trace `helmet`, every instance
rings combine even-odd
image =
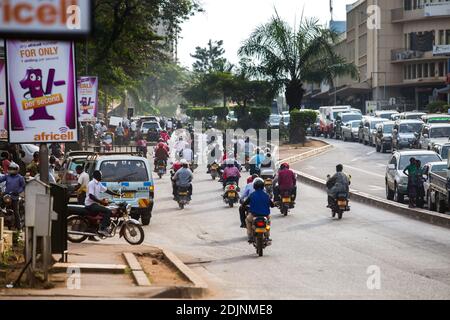
[[[19,169],[19,167],[16,163],[12,162],[11,162],[8,168],[8,173],[14,175],[18,173]]]
[[[288,163],[283,163],[280,167],[280,169],[290,169],[290,167]]]
[[[159,148],[164,148],[164,146],[165,146],[163,142],[159,142],[158,147]]]
[[[188,161],[185,159],[181,159],[180,164],[183,165],[188,165]]]
[[[253,185],[254,189],[257,190],[263,190],[265,186],[264,184],[264,180],[260,179],[262,178],[258,178],[254,180]]]

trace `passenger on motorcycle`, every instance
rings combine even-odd
[[[161,130],[160,137],[166,144],[170,139],[170,137],[168,133],[166,132],[168,131],[163,130],[162,132]]]
[[[164,161],[164,164],[167,165],[167,160],[168,160],[170,155],[169,154],[165,144],[162,142],[160,142],[157,146],[155,150],[154,170],[156,173],[159,160],[160,161]]]
[[[226,167],[223,172],[223,176],[224,186],[229,182],[233,182],[232,181],[236,182],[239,187],[239,180],[241,176],[239,168],[235,165],[235,161],[232,159],[228,159],[226,163]]]
[[[348,177],[343,171],[343,166],[344,165],[340,164],[336,166],[336,174],[327,181],[328,204],[328,208],[332,207],[336,198],[339,193],[349,193],[350,181]]]
[[[85,206],[88,212],[93,213],[101,213],[103,216],[100,228],[98,232],[100,234],[107,237],[110,236],[110,232],[107,229],[110,224],[110,218],[112,214],[111,210],[105,206],[109,204],[107,199],[100,199],[100,193],[106,193],[113,196],[121,196],[121,195],[111,191],[101,184],[102,178],[102,174],[99,170],[93,172],[93,179],[89,182],[87,196],[85,202]]]
[[[250,176],[247,180],[247,184],[242,192],[241,191],[240,198],[241,206],[239,207],[239,211],[241,224],[240,228],[246,228],[246,224],[245,222],[247,210],[247,207],[243,205],[243,204],[248,197],[254,192],[254,188],[253,184],[254,180],[259,177],[256,175],[252,175],[254,176]]]
[[[250,174],[258,174],[259,176],[260,170],[261,164],[262,164],[265,158],[263,154],[259,148],[256,150],[256,154],[250,159]]]
[[[17,230],[21,229],[21,225],[19,211],[19,195],[25,191],[25,181],[24,177],[19,174],[19,166],[12,162],[8,168],[8,174],[0,177],[0,183],[6,182],[5,189],[5,194],[10,195],[12,200],[12,205],[14,213],[15,219],[15,226]]]
[[[192,181],[194,177],[192,172],[189,168],[189,166],[188,162],[184,159],[183,158],[180,162],[182,166],[175,174],[172,179],[172,181],[176,182],[174,184],[174,195],[176,198],[178,187],[187,188],[189,193],[189,197],[191,198],[193,193],[192,182]]]
[[[244,201],[243,206],[249,206],[249,212],[246,218],[247,234],[249,243],[253,243],[253,222],[254,218],[259,217],[267,217],[270,225],[270,208],[274,208],[274,204],[267,193],[264,190],[265,188],[263,179],[258,178],[254,180],[253,188],[254,186],[254,192]],[[270,237],[270,231],[268,231],[268,241],[271,242]]]
[[[283,163],[280,167],[279,171],[274,180],[274,186],[275,184],[274,193],[274,202],[280,202],[280,195],[286,193],[284,192],[289,192],[293,198],[293,202],[295,202],[297,195],[296,176],[294,172],[290,168],[288,163]]]

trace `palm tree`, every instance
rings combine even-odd
[[[275,13],[269,22],[258,27],[254,31],[239,50],[239,55],[243,58],[252,59],[253,63],[248,66],[248,70],[253,76],[262,77],[271,81],[279,92],[284,88],[287,103],[291,111],[300,107],[305,92],[303,88],[304,82],[315,83],[320,83],[324,81],[333,85],[333,78],[344,75],[350,75],[355,79],[359,73],[354,64],[346,62],[345,58],[338,55],[333,48],[338,39],[338,34],[333,31],[321,27],[316,19],[301,19],[298,30],[290,26]]]

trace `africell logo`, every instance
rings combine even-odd
[[[90,0],[30,0],[26,1],[22,0],[2,0],[0,3],[0,31],[10,32],[15,31],[20,31],[31,30],[31,32],[36,32],[43,31],[48,32],[52,31],[79,30],[83,27],[86,28],[86,24],[89,19],[86,16],[84,20],[81,14],[90,15]],[[33,30],[32,28],[38,28]]]

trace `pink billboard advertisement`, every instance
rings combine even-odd
[[[6,40],[7,77],[9,130],[9,142],[14,143],[40,143],[63,142],[78,142],[75,69],[74,48],[73,42],[57,41],[34,41]]]
[[[98,100],[98,77],[80,77],[77,81],[79,121],[82,122],[94,122],[97,120]]]
[[[0,59],[0,140],[7,140],[8,138],[8,132],[7,130],[8,126],[6,108],[6,82],[5,61],[2,59]]]

